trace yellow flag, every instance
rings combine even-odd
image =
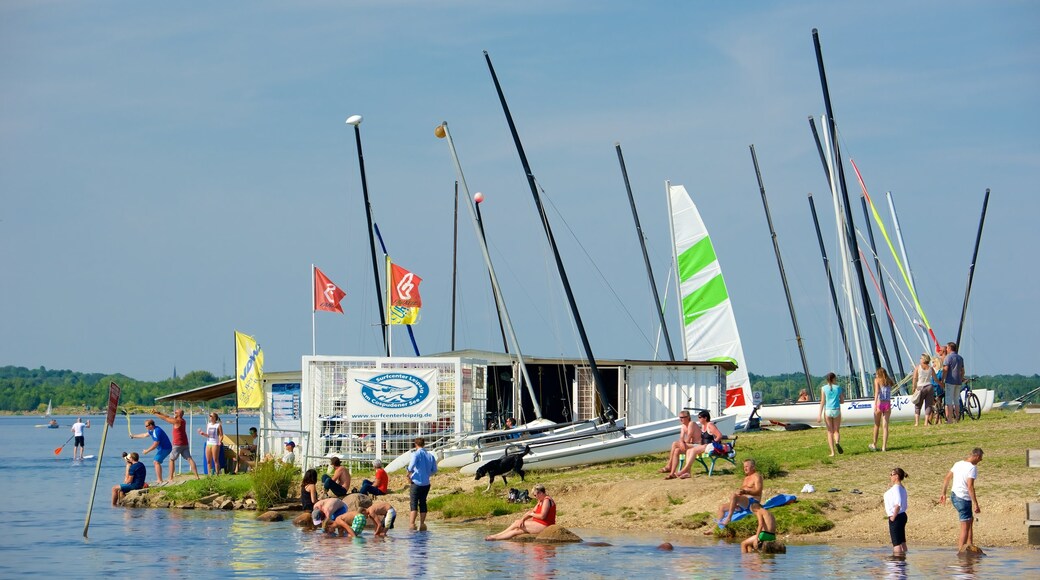
[[[394,325],[413,325],[418,321],[420,308],[414,307],[390,306],[389,311],[389,324]]]
[[[252,337],[235,331],[236,351],[236,378],[238,407],[243,408],[260,408],[263,403],[263,390],[262,386],[263,366],[263,352]]]

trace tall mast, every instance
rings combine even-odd
[[[663,310],[647,250],[645,240],[634,199],[620,143],[615,142],[615,147],[622,173],[638,238],[642,252],[649,282],[660,324],[668,352],[669,361],[676,360],[667,327]]]
[[[537,190],[537,186],[498,79],[487,51],[483,52],[517,150],[540,218],[542,222],[547,239],[552,250],[559,273],[590,369],[595,386],[599,396],[604,420],[613,420],[617,415],[606,393],[603,380],[589,342],[588,337],[575,301],[573,292],[546,214]]]
[[[486,247],[486,236],[481,213],[480,206],[484,199],[482,193],[478,192],[474,196],[472,203],[476,213],[476,221],[482,242]],[[501,311],[496,309],[504,351],[507,355],[509,351]],[[492,284],[492,289],[497,305],[498,299],[497,295],[498,291],[496,285]]]
[[[971,262],[969,269],[969,273],[958,331],[956,340],[959,350],[961,347],[961,338],[969,301],[970,292],[982,234],[987,210],[990,193],[990,189],[987,188],[985,194],[984,201]]]
[[[369,198],[360,131],[359,127],[363,119],[361,115],[353,115],[347,119],[346,123],[354,127],[360,172],[368,231],[376,294],[379,309],[385,356],[390,356],[390,347],[388,339],[388,327],[382,298],[383,290],[379,277],[379,272],[371,204]]]
[[[872,226],[865,196],[861,194],[861,201],[869,243],[874,259],[878,287],[883,303],[887,305],[889,301],[883,277]],[[897,334],[892,317],[888,315],[887,319],[893,343],[900,378],[905,377],[906,373],[900,353]],[[876,327],[880,348],[884,355],[886,362],[891,363],[880,327]],[[894,374],[889,371],[890,376]]]
[[[452,268],[452,288],[451,293],[452,297],[451,310],[451,350],[454,352],[456,348],[456,314],[457,292],[457,262],[458,240],[458,209],[459,205],[458,186],[458,182],[456,179],[454,189],[453,239]]]
[[[830,265],[820,227],[817,213],[811,192],[808,196],[808,200],[819,245],[833,305],[835,310],[836,315],[844,349],[846,354],[847,362],[850,369],[855,368],[846,332],[843,318],[831,272]]]
[[[771,237],[787,301],[803,368],[808,392],[812,393],[813,387],[805,352],[786,275],[776,234],[771,217],[765,189],[760,170],[754,145],[752,143],[749,147],[754,166],[757,179]]]
[[[845,234],[848,241],[850,257],[855,267],[860,291],[860,297],[863,303],[865,315],[868,321],[867,326],[872,353],[876,369],[882,366],[873,324],[876,317],[867,289],[862,264],[860,260],[858,243],[855,234],[855,228],[837,135],[836,124],[831,102],[822,53],[818,30],[814,28],[812,33],[826,112],[827,123],[832,140],[831,144],[834,154],[833,159],[845,214]]]
[[[498,309],[514,347],[523,381],[526,385],[532,404],[537,419],[542,419],[542,412],[534,391],[527,367],[501,292],[486,242],[478,225],[478,220],[475,205],[468,200],[472,199],[447,123],[444,122],[435,129],[435,134],[440,138],[446,138],[454,165],[459,184],[466,199],[472,221],[491,280],[494,295]]]

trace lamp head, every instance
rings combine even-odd
[[[442,123],[438,125],[435,129],[435,136],[440,139],[446,137],[446,123]]]
[[[345,120],[346,124],[352,125],[356,127],[362,123],[363,119],[362,115],[352,115]]]

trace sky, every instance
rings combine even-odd
[[[891,231],[884,192],[892,191],[924,312],[943,343],[956,337],[984,191],[992,190],[961,348],[970,374],[1036,373],[1039,318],[1036,304],[1040,150],[1040,5],[1033,2],[701,2],[454,1],[143,3],[8,0],[0,5],[0,315],[0,364],[122,374],[148,381],[201,369],[222,375],[234,372],[233,331],[254,335],[264,350],[267,370],[293,370],[312,352],[312,327],[318,355],[379,355],[382,349],[355,136],[345,119],[358,113],[372,212],[395,262],[422,276],[423,317],[413,330],[423,355],[451,350],[454,169],[446,142],[433,136],[438,123],[448,121],[471,192],[485,193],[482,211],[493,261],[524,354],[577,357],[582,349],[482,52],[489,51],[544,199],[596,358],[640,360],[666,357],[614,145],[621,143],[659,289],[668,293],[665,309],[672,341],[680,345],[664,182],[686,185],[709,228],[729,289],[750,373],[800,372],[801,364],[748,146],[755,145],[810,369],[816,375],[847,367],[807,202],[813,192],[833,265],[839,262],[831,198],[807,119],[825,112],[811,29],[819,30],[842,155],[854,158]],[[455,348],[502,350],[495,307],[473,227],[460,215]],[[347,291],[342,315],[311,311],[311,263]],[[914,358],[923,348],[912,338],[909,318],[894,300],[890,308]],[[846,165],[856,224],[865,226],[851,166]],[[413,354],[399,327],[393,336],[394,355]],[[883,244],[878,251],[895,281],[901,277]]]

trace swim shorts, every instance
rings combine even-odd
[[[963,499],[951,493],[950,498],[959,516],[959,520],[962,522],[973,521],[972,507],[972,503],[970,499]]]
[[[192,459],[190,452],[190,445],[175,445],[172,447],[172,451],[169,458],[171,460],[175,460],[179,458],[188,459]]]
[[[391,507],[387,511],[384,518],[384,525],[387,530],[393,529],[395,520],[397,514],[395,509]]]
[[[763,531],[758,534],[758,538],[759,542],[774,541],[777,539],[775,533]]]
[[[74,447],[84,447],[85,445],[85,436],[75,436],[74,439]]]
[[[163,449],[159,448],[156,455],[154,460],[160,464],[164,462],[170,454],[172,450],[172,448]]]
[[[352,521],[351,527],[355,534],[359,536],[361,535],[366,523],[366,517],[362,514],[357,514]]]

